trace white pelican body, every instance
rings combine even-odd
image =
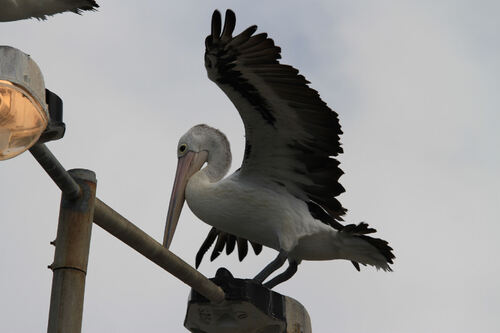
[[[249,240],[257,253],[262,245],[279,251],[279,256],[254,278],[261,283],[288,259],[290,267],[265,285],[270,288],[290,278],[296,271],[301,260],[319,260],[348,259],[359,271],[359,263],[389,271],[394,256],[387,242],[367,235],[376,232],[365,223],[344,225],[339,222],[346,211],[336,198],[344,189],[338,180],[342,174],[335,156],[342,152],[339,140],[341,132],[337,114],[320,99],[318,93],[307,85],[307,81],[292,67],[278,63],[280,49],[264,34],[253,35],[257,27],[252,26],[233,38],[235,15],[228,9],[222,34],[220,13],[215,11],[212,20],[212,34],[206,38],[205,63],[209,78],[219,86],[233,102],[243,119],[246,135],[245,157],[241,169],[224,179],[232,162],[228,139],[219,131],[206,125],[196,125],[182,136],[178,145],[178,165],[165,228],[164,246],[169,247],[185,200],[195,215],[213,227],[197,256],[196,266],[219,232],[219,237],[211,259],[215,258],[225,246],[228,254],[233,250],[237,239],[240,261],[246,254],[246,240]]]
[[[190,177],[186,191],[186,200],[193,213],[204,222],[228,233],[234,234],[279,251],[283,249],[293,255],[294,259],[319,260],[340,258],[332,246],[331,251],[326,251],[327,247],[317,243],[312,246],[305,246],[307,239],[322,239],[327,240],[328,246],[333,244],[332,239],[337,236],[335,230],[312,217],[308,210],[307,205],[276,185],[275,189],[267,186],[269,185],[242,181],[237,173],[215,183],[211,183],[203,170]],[[327,239],[320,235],[328,235]]]
[[[239,170],[228,177],[222,179],[224,171],[229,169],[231,160],[228,142],[219,142],[227,139],[217,130],[205,125],[194,126],[180,141],[181,144],[190,140],[186,137],[191,135],[205,142],[215,142],[208,149],[207,166],[191,176],[186,184],[185,198],[192,212],[204,222],[218,229],[279,251],[286,251],[288,259],[298,262],[302,260],[321,260],[344,259],[355,260],[389,269],[384,256],[374,250],[371,245],[348,234],[342,234],[320,220],[313,218],[306,204],[276,183],[241,177]],[[358,259],[368,254],[367,258]],[[188,145],[194,147],[194,143]]]

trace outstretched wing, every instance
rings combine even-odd
[[[335,158],[342,150],[339,140],[341,132],[337,114],[328,107],[320,98],[318,92],[308,86],[308,81],[293,67],[279,63],[280,49],[265,33],[255,34],[257,26],[251,26],[238,35],[233,37],[236,20],[234,12],[227,9],[223,30],[220,13],[216,9],[212,18],[212,32],[206,39],[205,65],[210,79],[216,83],[226,94],[237,108],[244,123],[246,138],[245,154],[239,176],[256,181],[271,182],[286,187],[289,192],[308,203],[316,215],[326,215],[329,224],[338,229],[342,227],[338,222],[346,211],[335,197],[345,190],[338,181],[342,173],[338,162]]]

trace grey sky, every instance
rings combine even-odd
[[[389,240],[397,255],[393,274],[366,268],[357,273],[349,262],[303,262],[294,278],[276,289],[300,301],[308,309],[315,332],[499,332],[500,328],[499,239],[500,175],[500,112],[500,84],[499,2],[435,1],[406,2],[398,1],[287,1],[259,2],[237,1],[187,2],[103,0],[98,13],[58,15],[44,22],[28,21],[0,24],[0,44],[14,46],[30,54],[43,70],[47,87],[63,97],[67,133],[63,140],[48,144],[66,168],[90,168],[98,174],[97,196],[160,241],[176,164],[176,140],[193,125],[206,122],[227,134],[233,149],[233,170],[239,167],[244,145],[243,126],[235,109],[221,91],[207,79],[203,64],[204,38],[208,34],[212,9],[234,8],[237,16],[237,32],[255,23],[282,47],[283,61],[301,70],[326,102],[339,113],[343,130],[342,183],[348,191],[340,198],[348,210],[347,222],[366,221],[377,229],[381,238]],[[54,250],[48,243],[55,237],[60,193],[28,153],[0,164],[1,227],[0,240],[0,332],[38,332],[46,329],[51,279],[50,265]],[[189,288],[96,226],[93,230],[84,312],[83,332],[184,332],[183,323]],[[184,209],[171,249],[191,264],[209,228]],[[238,277],[253,277],[276,253],[268,248],[258,258],[252,254],[241,264],[234,257],[202,262],[200,270],[211,277],[219,266],[226,266]]]

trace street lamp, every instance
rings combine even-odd
[[[213,282],[167,249],[135,225],[123,217],[96,197],[96,177],[94,171],[82,169],[66,170],[44,143],[62,138],[65,131],[65,125],[62,121],[63,102],[57,95],[46,89],[41,71],[30,56],[13,47],[0,46],[0,160],[12,158],[29,149],[34,157],[62,191],[59,220],[56,240],[50,243],[55,246],[54,262],[49,266],[53,273],[48,329],[48,333],[63,332],[81,332],[83,301],[90,244],[92,221],[194,289],[190,300],[185,325],[192,332],[281,332],[310,332],[309,316],[303,307],[292,299],[272,292],[251,282],[233,278],[227,270],[220,270]],[[215,320],[210,321],[213,312]]]
[[[8,46],[0,46],[0,160],[8,159],[16,156],[28,149],[37,142],[49,121],[49,116],[43,77],[39,68],[30,56],[15,48]]]

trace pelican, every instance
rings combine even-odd
[[[93,0],[4,0],[2,3],[2,7],[0,13],[0,21],[13,21],[31,18],[35,18],[41,20],[47,19],[47,17],[59,13],[70,11],[80,15],[83,11],[94,10],[100,6]]]
[[[250,241],[257,253],[264,246],[277,250],[278,256],[254,277],[255,281],[263,283],[288,260],[288,268],[264,284],[269,289],[291,278],[302,260],[326,260],[343,259],[351,261],[359,272],[360,263],[390,272],[394,257],[391,248],[386,241],[368,236],[376,231],[365,223],[344,225],[340,223],[346,211],[335,197],[345,191],[339,180],[342,172],[335,157],[343,152],[338,137],[342,133],[337,114],[321,100],[317,92],[308,86],[308,81],[293,67],[279,63],[280,49],[265,33],[255,34],[257,27],[252,26],[233,37],[236,20],[234,12],[227,9],[223,29],[220,11],[215,10],[212,17],[211,33],[206,39],[205,65],[209,78],[221,88],[234,104],[244,122],[246,143],[243,163],[240,169],[225,178],[231,164],[230,144],[222,132],[204,124],[194,126],[180,138],[177,148],[178,164],[167,216],[163,245],[169,249],[185,200],[194,214],[213,228],[197,256],[197,264],[218,235],[215,257],[226,244],[229,253],[238,241],[241,255],[246,253],[246,240]]]

